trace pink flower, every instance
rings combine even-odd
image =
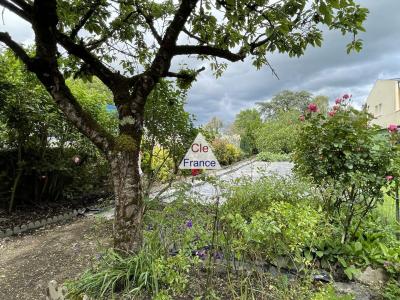
[[[388,129],[389,132],[394,133],[392,132],[397,132],[397,125],[395,124],[390,124],[387,129]]]
[[[387,177],[386,175],[386,180],[389,181],[393,180],[394,177],[392,175],[388,175]]]
[[[338,105],[334,105],[333,107],[333,111],[334,110],[336,111],[340,109],[340,106]]]
[[[310,103],[308,106],[308,110],[311,112],[317,112],[318,108],[316,104],[314,103]]]
[[[343,99],[348,99],[351,97],[347,94],[345,94],[344,96],[343,94]]]
[[[305,116],[304,115],[300,115],[299,118],[300,121],[305,121]]]
[[[340,104],[342,101],[343,100],[339,98],[338,97],[335,101],[336,104]]]
[[[332,117],[336,114],[336,111],[329,111],[328,114],[331,118]]]

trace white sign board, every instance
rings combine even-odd
[[[218,161],[212,151],[210,146],[204,137],[201,133],[199,133],[192,144],[182,161],[178,169],[222,169]]]

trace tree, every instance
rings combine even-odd
[[[0,41],[10,47],[28,69],[36,75],[68,119],[104,153],[111,167],[116,199],[114,231],[114,246],[120,250],[131,251],[141,245],[144,206],[142,200],[138,161],[140,145],[143,132],[144,109],[148,96],[162,78],[175,76],[183,86],[188,87],[200,70],[183,69],[177,72],[170,69],[173,57],[194,55],[201,60],[210,59],[213,72],[219,77],[226,66],[219,59],[235,62],[250,58],[258,69],[268,63],[266,56],[275,51],[287,53],[291,56],[301,56],[309,45],[320,46],[322,41],[321,25],[326,25],[333,30],[340,30],[344,33],[351,33],[353,39],[347,49],[361,50],[361,41],[355,38],[367,16],[368,10],[361,7],[352,0],[341,1],[333,0],[291,0],[272,2],[264,0],[260,1],[230,0],[226,1],[196,0],[166,1],[134,0],[94,0],[90,1],[76,0],[0,0],[0,5],[31,24],[35,35],[35,54],[30,56],[7,32],[0,32]],[[118,113],[119,131],[117,135],[112,134],[85,111],[67,86],[65,78],[70,75],[89,77],[95,75],[111,90]],[[190,40],[186,45],[180,41]]]
[[[204,127],[205,130],[209,131],[212,135],[216,136],[216,135],[220,134],[223,127],[223,122],[219,118],[214,116],[211,119]]]
[[[289,154],[294,150],[296,143],[296,138],[298,134],[298,129],[300,121],[298,120],[299,116],[298,111],[281,111],[272,119],[267,119],[262,125],[255,135],[257,148],[260,152],[283,153]]]
[[[308,104],[312,102],[312,94],[306,91],[292,92],[294,91],[285,90],[273,96],[273,97],[270,101],[257,103],[260,109],[261,114],[267,119],[272,118],[276,116],[281,112],[285,112],[297,110],[299,112],[303,112],[306,108]]]
[[[260,113],[255,109],[247,109],[239,112],[236,116],[233,126],[236,133],[240,135],[241,139],[241,149],[247,153],[253,154],[257,152],[256,141],[255,142],[256,137],[256,133],[260,128],[262,124]]]

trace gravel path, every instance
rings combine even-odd
[[[234,184],[234,181],[240,178],[248,178],[254,180],[256,180],[263,176],[269,175],[286,176],[290,176],[292,173],[293,164],[289,162],[275,162],[269,163],[260,161],[250,160],[234,166],[233,168],[227,168],[211,174],[216,176],[220,180],[225,182]],[[199,200],[206,202],[212,200],[217,193],[216,187],[212,184],[198,180],[194,180],[192,184],[193,186],[188,193],[191,194],[196,194]],[[177,190],[172,187],[168,192],[163,195],[162,199],[167,202],[172,201]]]
[[[73,278],[82,272],[90,266],[95,256],[105,247],[110,247],[112,234],[112,224],[108,221],[96,221],[95,217],[81,218],[73,223],[49,227],[40,229],[29,235],[16,236],[0,239],[0,300],[38,300],[45,299],[45,293],[49,281],[54,279],[60,282]]]

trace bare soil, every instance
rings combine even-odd
[[[0,300],[7,300],[22,299],[31,300],[44,299],[48,282],[53,279],[59,282],[63,282],[67,279],[75,278],[92,264],[100,252],[111,245],[112,233],[112,222],[98,217],[92,216],[79,219],[72,223],[48,226],[28,235],[23,235],[0,239]]]

